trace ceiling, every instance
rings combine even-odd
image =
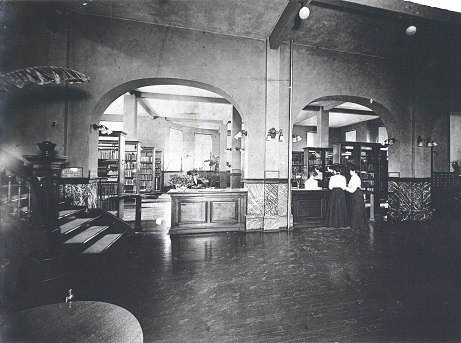
[[[333,108],[330,102],[314,102],[305,107],[294,120],[294,125],[301,126],[317,126],[317,119],[320,106],[329,109],[329,128],[338,128],[355,124],[366,121],[375,120],[380,118],[373,111],[366,107],[358,104],[347,102],[334,104]]]
[[[446,58],[459,58],[459,53],[453,46],[461,46],[461,14],[454,12],[429,7],[402,0],[307,0],[311,15],[302,22],[297,14],[301,6],[299,0],[111,0],[80,0],[36,2],[54,16],[72,12],[78,14],[100,16],[141,22],[149,24],[175,27],[258,40],[269,41],[270,47],[275,49],[293,39],[294,44],[400,61],[417,57],[433,65],[442,63]],[[177,121],[194,120],[198,123],[197,113],[209,112],[209,124],[216,128],[216,121],[226,121],[228,110],[223,111],[219,116],[219,109],[228,105],[184,100],[173,103],[172,99],[164,99],[145,97],[141,101],[145,105],[141,111],[146,115],[165,117]],[[358,119],[347,113],[337,114],[332,108],[330,118],[332,126],[348,125]],[[297,124],[307,125],[316,120],[311,114],[301,113]],[[169,89],[164,92],[170,95],[192,95],[191,90],[175,90]],[[415,25],[418,32],[413,36],[406,36],[405,29],[410,25]],[[199,97],[209,98],[218,96],[200,92]],[[137,90],[147,93],[158,93],[162,90]],[[363,120],[371,117],[362,113]],[[205,120],[199,122],[205,127]]]
[[[332,50],[331,49],[358,54],[363,54],[387,58],[401,58],[413,51],[432,53],[435,48],[449,51],[446,41],[447,37],[453,37],[453,30],[459,31],[461,27],[461,14],[454,12],[433,8],[401,0],[372,1],[368,0],[317,0],[309,1],[310,17],[302,22],[297,15],[300,7],[299,0],[156,0],[97,0],[81,1],[69,0],[58,2],[50,2],[50,4],[60,3],[69,7],[71,11],[82,14],[93,15],[137,21],[151,24],[184,28],[220,34],[263,40],[270,39],[279,33],[280,42],[287,42],[291,39],[297,44]],[[405,36],[405,29],[409,24],[416,25],[419,33],[412,37]]]
[[[233,107],[228,101],[217,94],[209,91],[193,87],[168,85],[158,85],[139,88],[130,93],[137,98],[138,107],[138,115],[143,116],[148,116],[154,119],[160,118],[181,125],[203,129],[208,129],[219,130],[221,125],[225,125],[232,119]],[[124,94],[111,104],[104,113],[108,117],[107,115],[122,115],[124,104]]]

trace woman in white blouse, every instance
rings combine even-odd
[[[325,218],[325,225],[332,227],[344,227],[348,226],[348,221],[345,194],[344,190],[346,189],[346,178],[340,174],[340,166],[333,166],[334,173],[335,174],[331,176],[329,182],[329,189],[331,190],[328,202]]]
[[[351,178],[346,189],[349,194],[350,192],[348,205],[349,223],[351,228],[356,229],[369,229],[368,222],[368,217],[366,212],[364,200],[363,195],[361,188],[361,180],[357,173],[357,168],[351,168],[350,171]]]

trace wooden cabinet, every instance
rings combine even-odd
[[[142,147],[141,150],[140,164],[139,183],[139,192],[144,193],[151,192],[153,191],[155,168],[154,170],[155,154],[155,147]]]
[[[171,190],[167,193],[171,196],[171,227],[169,233],[170,235],[177,234],[202,233],[230,231],[244,231],[246,226],[247,194],[246,190],[232,189],[189,189],[185,191]]]
[[[293,189],[292,194],[292,207],[293,219],[295,227],[318,227],[324,225],[324,221],[329,193],[329,190],[315,190]]]
[[[125,164],[124,177],[125,175],[124,192],[127,193],[137,193],[139,189],[139,176],[140,166],[141,146],[140,142],[136,141],[126,141],[125,148]]]
[[[98,147],[98,177],[100,178],[99,189],[99,195],[101,201],[112,196],[116,196],[122,194],[124,190],[125,176],[124,170],[125,164],[125,139],[126,133],[119,131],[114,131],[109,135],[101,134],[100,132]]]

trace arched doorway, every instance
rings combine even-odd
[[[171,185],[170,176],[193,171],[200,173],[207,186],[224,188],[239,184],[242,171],[242,159],[247,141],[246,136],[241,134],[244,130],[244,125],[239,107],[229,95],[214,87],[193,81],[174,79],[143,79],[131,81],[116,87],[104,95],[97,104],[93,115],[95,122],[99,122],[103,128],[107,128],[111,132],[126,132],[126,147],[131,149],[125,152],[126,156],[131,152],[130,158],[137,155],[143,156],[145,160],[160,161],[157,165],[153,163],[153,180],[149,183],[147,172],[133,173],[125,170],[124,191],[163,192]],[[143,181],[141,186],[133,187],[129,183],[139,183],[140,179],[134,180],[132,175],[140,175]],[[138,160],[144,167],[148,164]],[[241,133],[235,140],[231,138]],[[103,169],[99,165],[98,172]],[[125,161],[126,166],[132,165]],[[159,172],[161,177],[157,179]]]
[[[391,145],[399,141],[393,135],[385,123],[391,122],[392,114],[380,104],[370,99],[347,96],[327,96],[312,101],[301,110],[293,119],[292,164],[292,186],[294,190],[292,204],[295,226],[301,222],[310,222],[314,225],[321,225],[328,195],[326,190],[322,195],[322,190],[328,189],[328,169],[334,165],[340,165],[346,177],[349,177],[348,167],[354,166],[360,169],[362,184],[370,217],[373,221],[377,216],[386,219],[388,163],[389,158],[395,158],[395,154],[389,154]],[[303,183],[310,176],[318,181],[318,193],[313,199],[311,195],[306,197],[304,192],[296,191],[304,188]],[[299,216],[304,216],[300,221]]]

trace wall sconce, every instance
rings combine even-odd
[[[422,137],[420,136],[422,135],[418,135],[417,140],[417,145],[421,147],[423,146],[423,141],[424,141]]]
[[[427,143],[427,146],[433,148],[431,147],[436,147],[437,145],[438,144],[434,141],[429,139]]]
[[[302,140],[301,136],[300,136],[297,134],[292,134],[292,141],[293,143],[298,142]]]
[[[268,131],[266,140],[268,141],[276,138],[277,134],[279,135],[279,141],[282,142],[283,140],[283,133],[282,129],[278,130],[277,131],[274,127],[268,130]]]
[[[92,124],[91,126],[93,130],[102,132],[101,133],[101,134],[105,134],[110,135],[113,131],[109,129],[109,128],[104,125],[102,125]]]
[[[247,136],[247,134],[248,134],[246,130],[242,130],[238,132],[234,137],[234,139],[239,139],[243,136]]]
[[[235,147],[235,151],[245,151],[245,149],[243,148]]]
[[[227,149],[225,150],[232,151],[232,148],[225,148]]]
[[[396,139],[394,138],[391,138],[384,140],[383,143],[380,143],[385,147],[392,145],[396,142]]]

